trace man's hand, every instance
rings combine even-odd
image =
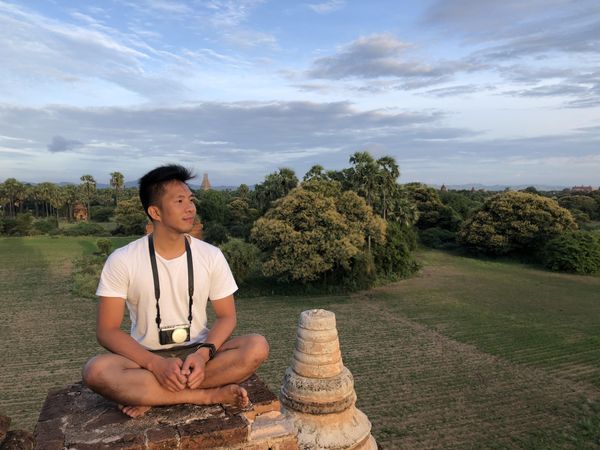
[[[188,355],[181,369],[182,374],[187,377],[187,388],[194,389],[198,388],[204,380],[205,374],[205,368],[207,359],[198,353],[193,353]]]
[[[186,388],[187,378],[182,372],[183,361],[178,358],[159,358],[161,359],[156,359],[148,368],[154,375],[161,385],[170,391],[177,392]]]

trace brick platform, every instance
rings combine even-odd
[[[255,374],[242,385],[247,389],[251,403],[247,408],[242,409],[219,405],[202,406],[186,405],[152,408],[144,417],[132,419],[120,412],[115,405],[78,383],[63,389],[50,392],[41,411],[35,431],[36,448],[42,450],[57,450],[126,449],[130,450],[155,449],[213,449],[290,450],[298,448],[296,437],[289,421],[279,411],[279,402],[275,396]]]

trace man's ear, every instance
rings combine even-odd
[[[155,221],[160,221],[161,216],[160,213],[160,209],[157,207],[159,206],[152,205],[148,207],[148,213],[154,222]]]

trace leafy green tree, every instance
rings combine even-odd
[[[83,175],[79,178],[81,182],[80,187],[82,195],[86,202],[87,206],[88,216],[88,220],[91,220],[91,201],[96,191],[96,182],[93,176],[88,174],[89,175]]]
[[[115,211],[115,221],[117,224],[117,229],[115,230],[115,234],[131,235],[143,235],[145,232],[145,228],[148,221],[147,216],[139,199],[134,197],[120,201]]]
[[[596,219],[600,217],[599,205],[593,197],[585,195],[567,195],[559,198],[558,202],[560,206],[569,210],[575,215],[579,212],[583,213],[590,219]]]
[[[443,204],[439,196],[437,191],[433,188],[421,183],[408,183],[403,186],[407,196],[416,206],[418,210],[418,220],[415,225],[422,230],[436,227],[452,231],[456,231],[460,225],[461,219],[459,215],[450,207]]]
[[[220,248],[225,256],[236,280],[240,284],[245,282],[252,277],[260,273],[261,257],[261,251],[254,245],[237,238],[232,238],[226,243],[220,246]]]
[[[258,210],[251,207],[250,201],[249,197],[235,197],[227,204],[229,221],[228,229],[232,236],[234,236],[248,240],[250,235],[250,231],[254,222],[259,216]]]
[[[356,257],[366,251],[366,236],[371,236],[375,242],[383,242],[385,235],[385,222],[373,213],[364,200],[355,193],[350,191],[343,192],[336,196],[326,196],[313,186],[311,190],[301,187],[294,190],[280,201],[261,218],[256,221],[252,231],[252,238],[259,248],[266,252],[267,258],[262,267],[264,275],[273,276],[282,281],[299,281],[304,283],[321,279],[336,271],[349,272]]]
[[[379,276],[390,279],[395,279],[408,276],[415,272],[420,267],[411,254],[411,244],[414,239],[414,230],[405,228],[399,222],[388,222],[386,236],[386,241],[374,246],[373,251],[374,262]]]
[[[570,212],[560,207],[556,201],[538,195],[520,192],[507,192],[493,196],[485,202],[480,210],[464,223],[459,233],[459,243],[472,250],[485,253],[499,255],[513,253],[535,252],[548,240],[568,231],[575,230],[577,226]]]
[[[462,190],[464,191],[451,191],[439,192],[439,197],[443,204],[453,209],[464,220],[468,219],[475,211],[481,207],[485,199],[478,195]]]
[[[551,240],[545,245],[542,258],[543,264],[548,268],[555,271],[568,272],[583,274],[591,274],[600,272],[600,234],[598,233],[576,231],[563,234]]]
[[[224,226],[228,221],[228,205],[230,198],[230,194],[226,191],[211,190],[206,191],[200,190],[196,192],[198,214],[204,224],[211,222],[217,222]]]
[[[278,171],[267,175],[264,181],[256,186],[253,193],[253,196],[256,207],[261,213],[263,213],[272,206],[275,201],[285,196],[298,185],[298,179],[292,169],[286,168],[280,168]]]
[[[118,205],[120,194],[124,187],[124,176],[121,172],[115,171],[110,174],[111,178],[110,179],[110,185],[113,190],[114,200],[114,206]]]

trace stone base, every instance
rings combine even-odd
[[[159,450],[208,448],[215,449],[290,450],[298,448],[295,434],[289,420],[279,412],[279,401],[255,375],[241,385],[247,389],[251,403],[247,408],[242,409],[221,405],[198,406],[194,405],[181,405],[153,408],[141,418],[132,419],[120,412],[114,403],[107,400],[78,383],[61,390],[50,392],[41,411],[35,431],[36,448],[41,450],[84,449],[128,449],[132,450],[153,449]]]
[[[283,407],[284,415],[291,419],[298,438],[299,448],[303,450],[337,450],[341,449],[348,450],[377,450],[377,444],[371,433],[371,424],[366,415],[353,406],[342,413],[320,414],[308,414]]]

